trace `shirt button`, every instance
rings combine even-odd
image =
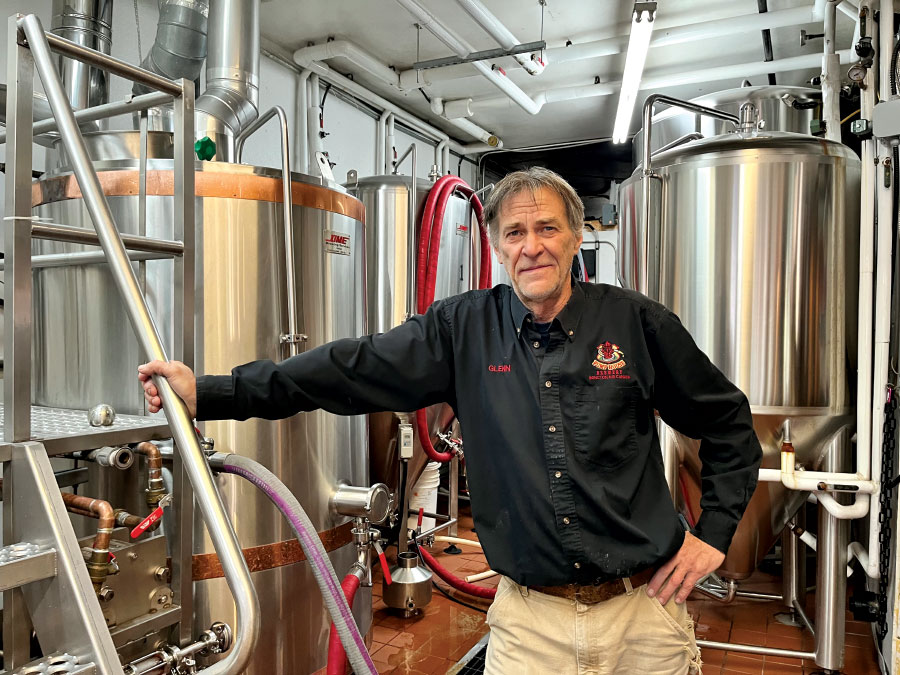
[[[560,471],[556,471],[554,475],[557,479],[561,478],[562,474]]]
[[[562,520],[563,524],[567,525],[570,524],[570,518],[568,517],[564,517]]]
[[[580,569],[581,567],[581,563],[579,562],[575,562],[574,565],[575,569]]]
[[[545,387],[548,388],[552,387],[552,383],[550,380],[546,380],[548,381],[545,381]]]
[[[540,347],[540,343],[539,341],[535,341],[534,340],[533,345],[535,348],[539,348]]]
[[[570,336],[574,335],[574,331],[573,330],[569,330],[568,333],[569,337]]]
[[[547,429],[551,432],[555,432],[556,431],[556,427],[554,425],[552,425]]]

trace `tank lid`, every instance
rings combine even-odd
[[[758,132],[754,133],[730,133],[694,141],[654,155],[652,161],[652,168],[675,164],[685,159],[711,153],[720,154],[730,152],[737,152],[759,150],[782,150],[816,154],[858,160],[857,156],[853,150],[843,144],[825,139],[806,135],[786,132]]]
[[[776,100],[780,99],[787,107],[800,110],[818,105],[821,101],[821,91],[817,89],[806,87],[771,85],[761,85],[757,86],[741,87],[714,92],[691,99],[691,102],[710,107],[717,107],[729,104],[750,102],[758,105],[763,101]],[[653,122],[661,121],[676,116],[693,114],[683,109],[675,107],[671,107],[654,114]]]

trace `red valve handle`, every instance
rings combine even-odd
[[[386,557],[382,549],[376,540],[373,544],[378,556],[384,577],[385,582],[388,586],[392,584],[392,579]]]
[[[424,511],[424,507],[420,507],[419,510],[417,522],[417,528],[421,528],[423,521]]]
[[[142,534],[158,520],[163,516],[163,507],[160,506],[155,509],[131,531],[130,535],[133,540]]]

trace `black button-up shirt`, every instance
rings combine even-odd
[[[491,568],[524,585],[586,584],[632,574],[672,557],[685,538],[665,482],[654,411],[671,427],[700,441],[703,465],[702,513],[693,533],[725,553],[756,483],[761,454],[746,397],[705,357],[674,314],[640,294],[610,286],[573,282],[572,297],[544,335],[534,328],[532,315],[507,285],[471,292],[434,303],[425,313],[384,334],[335,341],[280,363],[258,361],[235,368],[230,376],[198,377],[198,419],[282,418],[318,407],[337,414],[357,414],[384,410],[409,411],[446,400],[457,413],[464,438],[468,482],[476,528]]]

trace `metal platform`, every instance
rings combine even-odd
[[[89,425],[88,411],[35,406],[31,406],[31,440],[42,443],[50,456],[109,446],[121,445],[150,440],[159,440],[172,437],[167,421],[163,416],[156,417],[132,415],[117,415],[114,424],[106,427],[96,427]],[[0,405],[0,448],[5,443],[3,430],[4,410]]]

